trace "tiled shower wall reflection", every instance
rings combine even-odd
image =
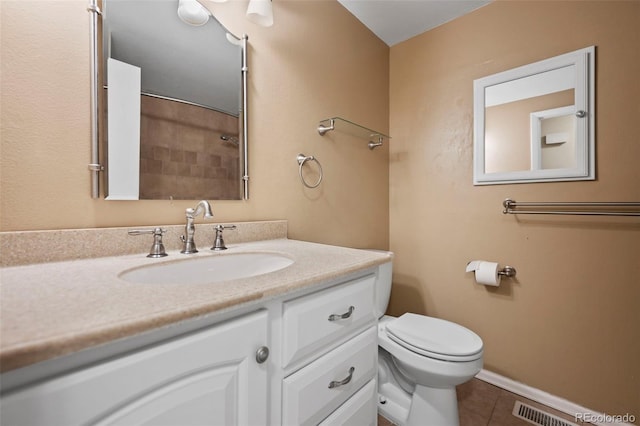
[[[241,190],[239,131],[239,118],[204,108],[168,100],[141,96],[140,199],[239,199]],[[227,141],[223,140],[220,136],[227,136]]]

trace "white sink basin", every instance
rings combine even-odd
[[[118,276],[124,280],[134,283],[149,284],[206,284],[251,277],[276,271],[287,267],[293,264],[293,260],[283,255],[275,253],[238,253],[236,254],[225,254],[197,257],[135,268],[123,272]]]

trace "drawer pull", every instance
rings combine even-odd
[[[343,319],[347,319],[350,318],[355,309],[355,307],[354,306],[350,306],[347,312],[343,314],[333,314],[328,317],[329,322],[330,321],[335,321]]]
[[[353,376],[354,370],[355,372],[355,367],[351,366],[349,370],[349,375],[344,379],[340,381],[331,381],[329,384],[328,388],[332,389],[338,387],[348,384],[351,380]]]

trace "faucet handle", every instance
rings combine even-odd
[[[136,236],[150,234],[154,235],[154,241],[149,253],[146,257],[155,258],[163,257],[167,256],[162,240],[162,235],[167,231],[159,227],[155,228],[150,230],[132,230],[128,231],[128,235]]]
[[[219,224],[213,227],[216,231],[216,234],[214,244],[211,250],[219,251],[222,250],[226,250],[227,248],[224,242],[223,236],[222,234],[224,229],[235,229],[238,227],[235,225],[223,225]]]
[[[213,227],[217,231],[222,232],[222,230],[227,229],[235,229],[238,227],[235,225],[225,225],[219,224]]]
[[[150,234],[156,235],[157,234],[163,235],[162,234],[166,233],[166,230],[158,227],[157,228],[145,230],[132,230],[128,231],[128,234],[134,236]]]

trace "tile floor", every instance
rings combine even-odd
[[[460,416],[460,426],[531,426],[531,423],[527,422],[512,415],[512,411],[516,400],[520,401],[536,408],[540,408],[549,414],[554,415],[571,422],[586,426],[590,423],[576,422],[571,416],[522,397],[485,382],[478,379],[473,379],[457,388],[458,404]],[[381,416],[378,416],[378,426],[394,426],[391,422]],[[449,426],[447,425],[428,425],[423,426]]]

